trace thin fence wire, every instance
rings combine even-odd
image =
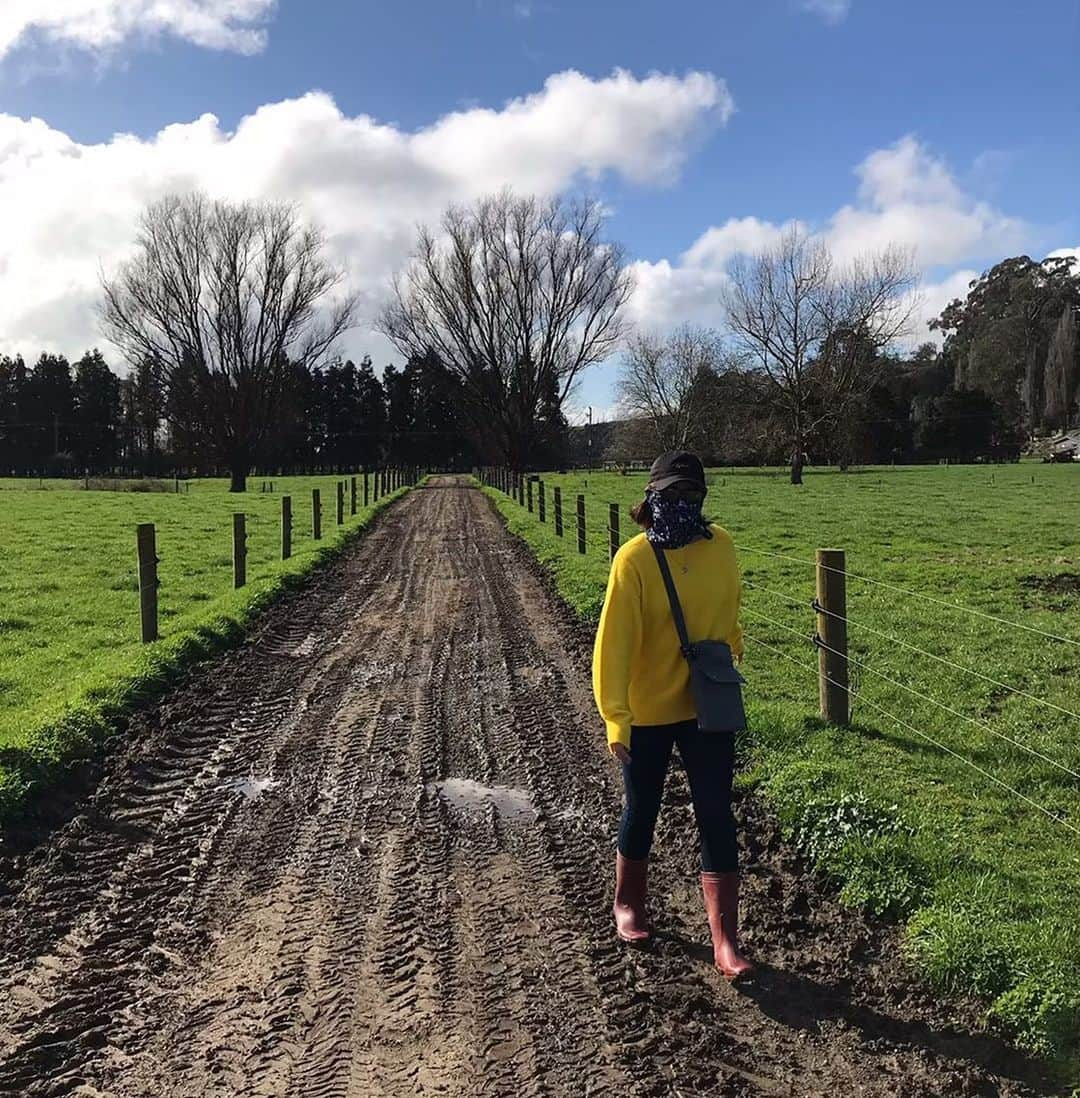
[[[812,607],[812,603],[805,599],[799,599],[793,596],[767,588],[755,581],[743,578],[743,586],[753,590],[757,590],[778,598],[783,599],[792,604],[804,608]]]
[[[1057,711],[1080,722],[1080,715],[1049,700],[1003,682],[974,669],[970,668],[911,644],[867,624],[860,619],[855,619],[818,607],[818,612],[837,619],[846,621],[850,626],[872,633],[906,649],[925,656],[937,662],[978,678],[1000,688]]]
[[[1080,722],[1080,715],[1056,703],[1004,682],[977,670],[936,654],[870,625],[861,619],[857,619],[828,610],[822,606],[766,587],[752,580],[743,580],[743,586],[786,601],[790,604],[801,607],[808,607],[815,612],[846,622],[849,626],[871,633],[899,646],[961,672],[978,678],[999,688],[1054,710]]]
[[[1014,795],[1052,820],[1075,834],[1080,836],[1080,829],[1064,818],[997,777],[977,764],[946,745],[941,743],[909,722],[860,694],[858,698],[859,703],[868,705],[874,710],[914,733],[944,752],[970,767],[1001,788]],[[750,634],[744,634],[746,638],[818,676],[819,671],[817,667],[798,660],[774,646],[760,640]],[[829,679],[831,683],[852,693],[851,689]]]
[[[982,611],[958,603],[954,603],[892,584],[854,573],[850,571],[787,555],[743,545],[736,544],[736,548],[742,552],[755,553],[832,572],[908,596],[968,614],[1074,646],[1080,647],[1080,641]]]
[[[870,665],[824,643],[819,636],[808,637],[798,630],[747,607],[742,607],[745,612],[776,627],[783,629],[820,648],[844,659],[849,663],[884,681],[896,686],[912,695],[953,715],[1043,761],[1076,779],[1080,779],[1080,773],[1022,742],[994,729],[986,723],[959,711],[877,670]]]

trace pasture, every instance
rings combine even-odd
[[[943,988],[976,993],[991,1002],[991,1015],[1030,1049],[1069,1055],[1080,1030],[1080,557],[1080,466],[1023,465],[880,469],[811,473],[800,490],[787,485],[783,470],[713,470],[706,512],[733,533],[744,579],[745,670],[753,715],[743,782],[758,787],[778,811],[788,833],[851,905],[908,921],[904,949]],[[513,531],[528,541],[574,607],[590,621],[599,614],[608,568],[608,504],[619,504],[621,537],[634,534],[627,509],[642,496],[645,474],[544,475],[547,524],[496,489],[489,489]],[[853,719],[850,729],[827,726],[817,716],[817,653],[813,645],[814,550],[820,547],[846,549]],[[586,497],[587,554],[577,553],[575,508],[578,493]],[[555,485],[562,489],[565,537],[554,535],[552,498]]]
[[[84,491],[80,481],[0,480],[0,815],[21,801],[28,773],[85,752],[119,712],[155,692],[176,669],[229,643],[249,615],[369,520],[377,506],[364,507],[361,476],[357,515],[352,516],[347,492],[344,525],[336,526],[336,476],[275,478],[273,492],[260,492],[260,478],[252,478],[246,494],[229,494],[227,479],[195,481],[183,492]],[[140,638],[136,525],[156,524],[158,558],[160,642],[144,647]],[[247,585],[235,591],[232,567],[232,512],[247,514]],[[281,561],[281,496],[290,494],[293,504],[293,556]],[[311,538],[312,488],[321,494],[322,539]]]
[[[902,948],[940,988],[981,996],[993,1021],[1029,1051],[1075,1061],[1080,1012],[1080,780],[1080,467],[1027,465],[880,469],[810,473],[802,489],[791,488],[781,470],[713,470],[707,512],[731,532],[740,548],[752,727],[744,745],[743,786],[758,790],[778,814],[785,832],[850,907],[906,923]],[[228,494],[226,481],[195,482],[185,493],[88,492],[61,482],[0,482],[0,808],[9,813],[23,804],[27,783],[56,781],[65,765],[89,752],[124,711],[161,691],[183,667],[234,642],[248,617],[366,523],[382,502],[335,524],[335,477],[276,479],[274,493]],[[643,490],[645,475],[544,475],[547,523],[495,489],[488,489],[513,531],[527,541],[571,605],[589,621],[599,613],[608,569],[608,506],[619,507],[621,539],[634,534],[627,511]],[[817,654],[813,646],[814,551],[821,546],[846,549],[853,719],[849,729],[827,725],[817,717]],[[140,644],[134,527],[142,521],[157,524],[162,639],[151,647]],[[232,589],[232,511],[248,515],[248,585]],[[294,556],[280,561],[281,495],[294,499]],[[579,493],[586,499],[586,554],[577,553],[575,509]],[[323,540],[311,539],[311,488],[322,494]],[[563,492],[564,538],[554,536],[553,488]]]

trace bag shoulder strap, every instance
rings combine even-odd
[[[682,652],[688,661],[692,659],[693,653],[683,612],[673,579],[664,551],[656,543],[650,542],[658,563],[662,575],[681,645]]]

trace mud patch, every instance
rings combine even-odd
[[[1075,609],[1077,603],[1080,599],[1080,574],[1067,572],[1047,575],[1029,575],[1021,577],[1018,582],[1025,593],[1024,606],[1030,609],[1042,609],[1054,612],[1063,612]]]
[[[1020,578],[1020,585],[1027,589],[1053,595],[1069,595],[1075,597],[1080,597],[1080,574],[1072,573],[1061,573],[1044,576],[1034,575],[1025,576]]]

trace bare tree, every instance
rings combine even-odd
[[[503,192],[467,207],[451,206],[443,217],[441,236],[421,227],[411,266],[394,281],[394,299],[380,317],[379,328],[407,357],[434,352],[461,381],[469,415],[486,450],[518,469],[526,467],[583,370],[610,355],[624,334],[620,316],[632,285],[619,247],[604,240],[604,214],[594,201],[543,200]]]
[[[656,445],[665,452],[700,445],[709,414],[708,399],[710,377],[715,374],[723,358],[722,346],[716,332],[687,325],[677,329],[665,338],[640,333],[632,339],[625,355],[617,383],[617,392],[621,412],[631,418],[646,420],[652,426]]]
[[[846,413],[849,402],[869,381],[868,363],[909,329],[915,305],[916,276],[911,253],[892,247],[838,269],[825,243],[792,226],[773,247],[754,257],[736,259],[731,269],[731,282],[725,302],[729,330],[749,362],[769,379],[774,399],[788,426],[792,484],[801,484],[809,438],[822,424]]]
[[[168,197],[147,207],[141,219],[134,255],[112,279],[103,279],[104,299],[100,312],[104,332],[132,362],[155,362],[167,392],[175,381],[198,388],[196,396],[180,405],[198,411],[203,420],[198,426],[231,472],[231,491],[244,491],[251,466],[276,412],[291,364],[315,365],[353,323],[356,299],[348,293],[333,295],[343,284],[344,274],[325,259],[321,232],[301,224],[296,209],[288,205],[214,202],[199,194]]]

